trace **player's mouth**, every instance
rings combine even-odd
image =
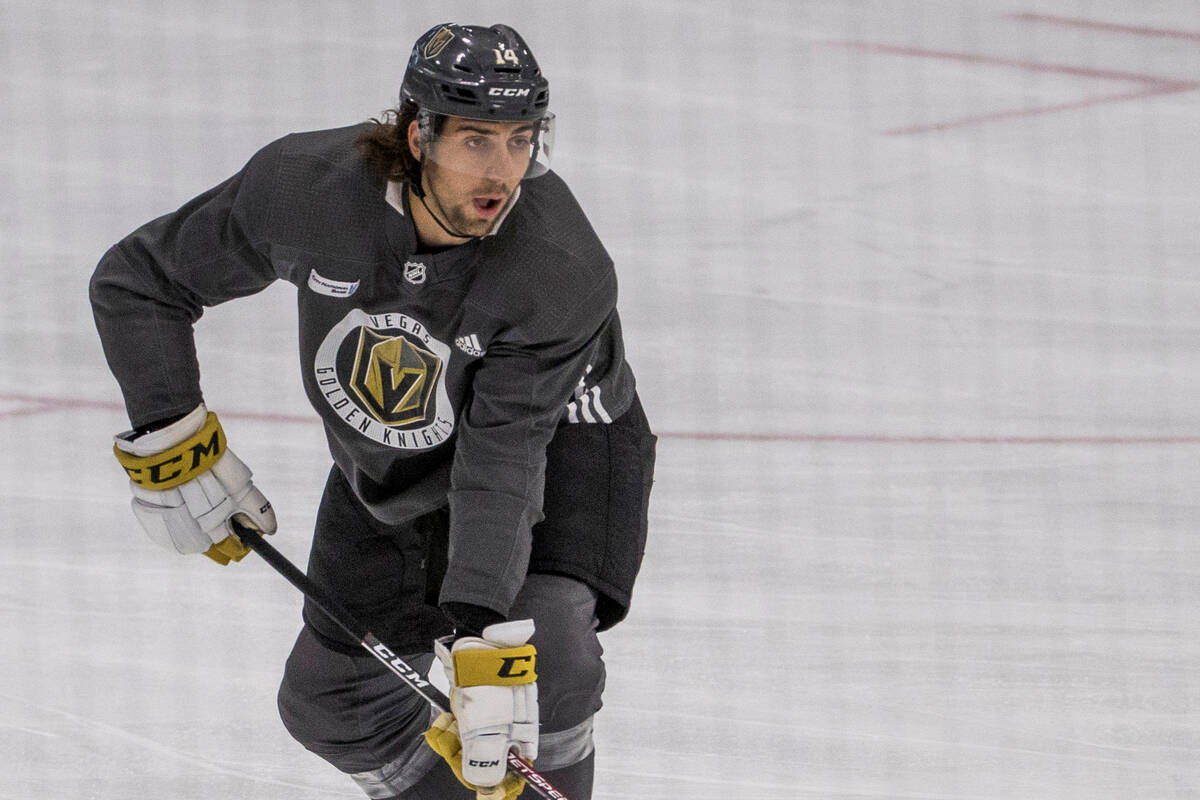
[[[485,218],[489,219],[494,217],[500,212],[504,205],[506,198],[502,195],[485,195],[472,197],[472,201],[476,212]]]

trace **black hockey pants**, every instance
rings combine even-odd
[[[443,761],[424,744],[423,734],[432,721],[429,705],[368,654],[352,655],[327,647],[305,625],[289,657],[278,698],[280,714],[289,732],[307,748],[351,776],[370,797],[421,800],[428,798],[475,798],[459,784]],[[605,676],[601,645],[596,635],[596,593],[582,582],[563,576],[530,574],[510,614],[513,619],[533,617],[537,629],[531,641],[538,649],[540,725],[538,768],[572,800],[588,800],[592,794],[592,716],[600,708]],[[425,670],[435,661],[431,652],[403,656],[412,666]]]

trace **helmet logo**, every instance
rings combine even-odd
[[[447,27],[442,27],[436,33],[426,44],[423,50],[423,54],[425,58],[430,59],[434,58],[440,54],[455,37],[454,33]]]
[[[527,88],[521,89],[511,88],[491,87],[488,92],[489,96],[519,97],[528,96],[531,90]]]

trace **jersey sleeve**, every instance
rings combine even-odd
[[[526,576],[532,544],[532,527],[541,520],[547,446],[607,327],[615,317],[616,279],[610,268],[589,290],[549,315],[554,327],[519,332],[516,342],[490,345],[473,378],[471,403],[460,415],[450,491],[450,557],[440,597],[442,603],[466,602],[506,614]]]
[[[121,388],[131,423],[136,427],[189,411],[202,401],[192,327],[205,307],[260,291],[277,278],[268,256],[268,227],[277,144],[264,147],[239,173],[187,203],[176,211],[145,224],[108,250],[100,261],[90,281],[90,300],[106,359]]]

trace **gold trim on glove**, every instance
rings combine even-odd
[[[536,649],[531,643],[519,647],[500,649],[466,648],[453,652],[455,684],[460,687],[485,685],[508,686],[534,683],[538,679],[535,671]]]
[[[124,451],[114,445],[113,451],[118,461],[128,474],[131,481],[147,489],[162,491],[178,487],[210,469],[224,455],[226,448],[225,435],[215,413],[209,412],[204,424],[198,432],[184,441],[162,452],[147,456],[137,456]]]
[[[458,780],[467,788],[476,791],[478,800],[516,800],[525,787],[526,779],[511,771],[507,772],[501,782],[493,787],[479,787],[467,782],[463,776],[462,761],[462,749],[457,722],[449,712],[442,712],[423,735],[431,749],[445,760]]]
[[[240,562],[245,556],[251,552],[250,548],[243,544],[239,538],[234,535],[230,535],[221,541],[213,545],[203,554],[222,566],[228,565],[231,561]]]

